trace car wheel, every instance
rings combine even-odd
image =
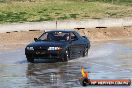
[[[34,58],[27,58],[27,61],[33,63],[34,63]]]
[[[66,61],[66,63],[69,59],[69,51],[67,50],[66,49],[64,57],[64,61]]]
[[[87,46],[83,52],[83,57],[87,56],[88,54],[88,49]]]

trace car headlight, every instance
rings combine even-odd
[[[34,50],[34,48],[32,47],[27,47],[27,50]]]
[[[63,48],[59,47],[49,47],[48,50],[61,50]]]

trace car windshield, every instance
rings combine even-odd
[[[45,32],[45,33],[41,35],[38,39],[38,40],[45,41],[69,41],[70,37],[68,32]]]

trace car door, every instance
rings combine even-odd
[[[82,56],[83,51],[84,49],[84,45],[82,39],[81,41],[81,37],[80,39],[74,32],[71,32],[70,35],[70,43],[71,41],[70,48],[70,58],[72,59],[77,58],[81,56]]]

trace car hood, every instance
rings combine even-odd
[[[69,43],[67,42],[58,42],[52,41],[54,42],[42,41],[39,41],[31,43],[30,44],[26,46],[31,47],[44,46],[42,47],[46,46],[47,48],[47,46],[50,47],[63,47],[67,45]]]

